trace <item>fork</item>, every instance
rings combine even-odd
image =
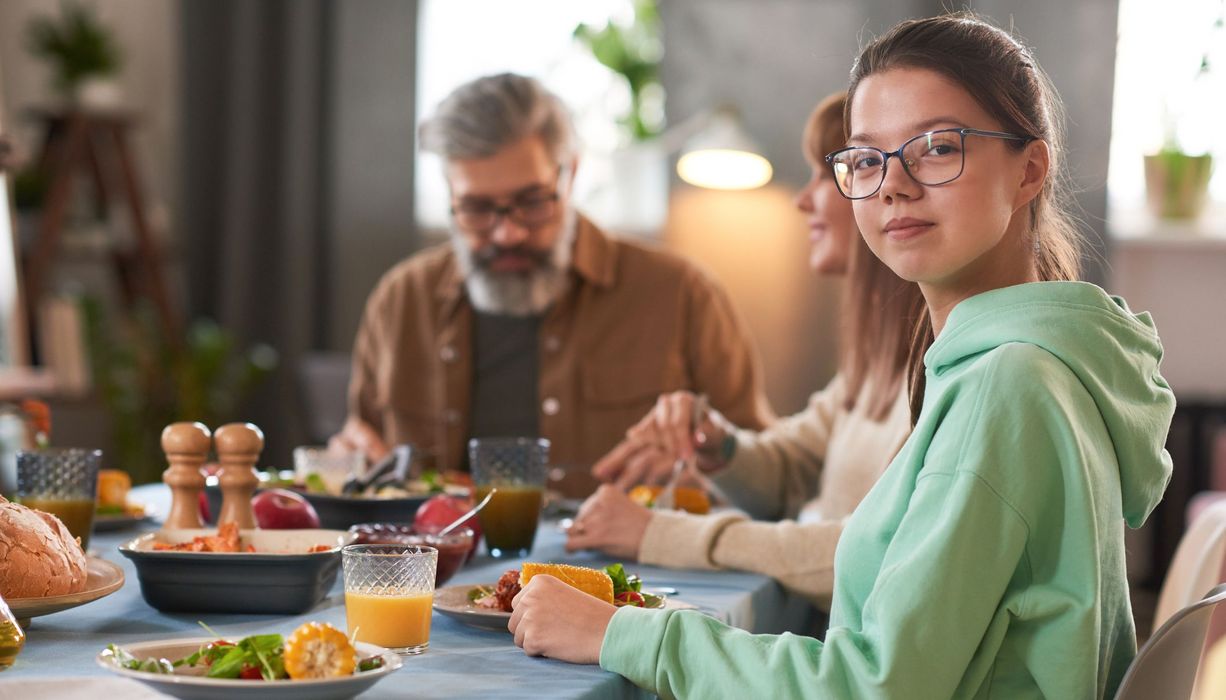
[[[674,462],[672,474],[666,485],[654,502],[654,508],[662,510],[670,510],[675,508],[675,492],[677,484],[687,467],[694,468],[696,460],[696,453],[687,458],[679,458]],[[696,397],[692,410],[690,432],[691,438],[701,425],[702,416],[706,413],[708,405],[708,398],[705,394],[701,394]]]

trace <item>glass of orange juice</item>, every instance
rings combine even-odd
[[[83,549],[87,549],[94,519],[98,476],[102,457],[101,450],[73,448],[46,448],[37,450],[17,452],[18,480],[18,501],[28,507],[50,513],[58,517],[73,536],[80,538]]]
[[[361,641],[385,647],[400,655],[419,655],[428,648],[431,623],[433,595],[438,555],[436,548],[426,546],[391,544],[347,545],[342,551],[347,624],[350,635]]]
[[[522,558],[530,554],[538,527],[548,466],[550,443],[547,439],[529,438],[474,438],[469,441],[470,463],[476,498],[480,502],[493,488],[497,489],[487,506],[478,513],[490,555],[496,558]]]

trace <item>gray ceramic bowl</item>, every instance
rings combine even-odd
[[[118,550],[135,565],[143,597],[150,606],[166,612],[213,612],[271,614],[299,614],[312,609],[328,595],[336,580],[340,564],[340,548],[354,540],[352,533],[336,530],[245,530],[241,532],[242,546],[253,545],[256,552],[220,553],[153,550],[155,541],[173,544],[191,541],[195,536],[216,534],[215,530],[184,530],[160,530],[143,535],[123,544]],[[311,547],[328,546],[327,551],[309,552]]]

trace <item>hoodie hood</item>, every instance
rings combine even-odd
[[[1112,440],[1120,472],[1123,514],[1130,527],[1140,527],[1162,497],[1170,477],[1172,461],[1164,446],[1175,406],[1175,397],[1159,371],[1163,350],[1149,313],[1133,313],[1122,299],[1110,296],[1096,285],[1080,282],[1038,282],[993,290],[962,301],[952,310],[942,332],[924,356],[927,372],[940,375],[944,369],[1001,345],[1018,342],[1039,346],[1061,360],[1079,379],[1096,404]]]

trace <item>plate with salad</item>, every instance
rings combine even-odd
[[[235,639],[215,634],[205,637],[166,640],[107,646],[95,659],[102,668],[143,683],[162,693],[187,700],[211,700],[256,698],[274,700],[319,700],[350,697],[360,694],[402,666],[400,657],[383,647],[350,640],[344,633],[329,624],[312,622],[301,625],[287,636],[275,633],[254,635]]]
[[[508,570],[496,583],[479,585],[456,585],[435,590],[433,608],[441,613],[467,625],[486,629],[506,631],[511,614],[511,601],[520,590],[520,569]],[[614,604],[619,607],[628,605],[649,608],[689,608],[693,606],[674,600],[669,600],[664,594],[645,589],[639,576],[627,573],[622,564],[612,564],[602,570],[612,580]]]

